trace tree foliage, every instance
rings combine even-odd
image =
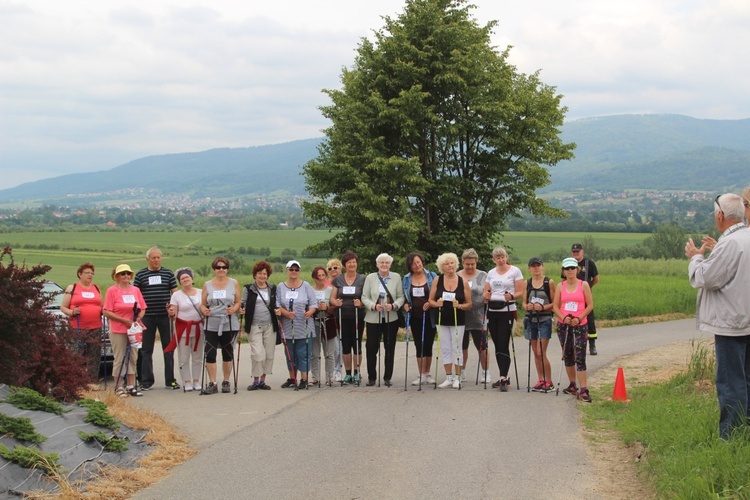
[[[43,283],[39,280],[51,267],[39,264],[30,268],[24,263],[20,266],[14,261],[11,247],[5,247],[0,254],[0,354],[0,383],[33,389],[40,393],[64,400],[72,400],[91,381],[86,366],[86,360],[77,347],[86,340],[83,333],[58,324],[53,316],[44,310],[51,298],[41,293]]]
[[[497,237],[497,231],[507,219],[525,209],[536,215],[555,214],[554,208],[536,196],[535,190],[549,183],[549,171],[544,167],[572,157],[575,145],[563,143],[559,135],[565,111],[554,88],[541,82],[538,73],[524,75],[507,62],[509,47],[499,53],[489,44],[494,22],[479,27],[464,0],[408,0],[404,12],[395,19],[384,17],[385,26],[374,34],[374,42],[362,39],[353,67],[342,71],[342,88],[325,90],[333,104],[321,108],[323,115],[332,121],[316,158],[305,165],[306,186],[313,199],[302,206],[313,227],[345,228],[321,246],[337,253],[351,247],[368,259],[385,250],[399,256],[418,248],[432,258],[445,251],[457,251],[470,246],[486,254]]]

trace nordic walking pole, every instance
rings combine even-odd
[[[383,334],[383,328],[385,321],[386,314],[385,311],[385,293],[381,293],[380,296],[381,307],[380,318],[380,331],[378,341],[378,382],[377,386],[380,387],[381,385],[381,379],[382,369],[381,371],[382,360],[380,351],[381,343],[381,339],[385,342],[385,338]]]
[[[203,333],[204,332],[203,339],[204,337],[204,352],[202,368],[201,372],[201,390],[199,395],[205,395],[205,377],[206,369],[207,351],[206,347],[208,343],[206,337],[205,332],[207,328],[208,316],[205,317]]]
[[[565,334],[564,341],[562,345],[562,351],[561,360],[558,378],[558,385],[556,389],[556,396],[560,396],[559,395],[560,386],[562,378],[562,371],[565,359],[565,350],[567,343],[568,336],[569,330],[567,326],[563,322],[563,326],[565,329]]]
[[[538,312],[534,315],[536,316],[536,320],[538,336],[538,345],[540,353],[540,357],[542,368],[542,372],[544,384],[545,384],[543,389],[546,394],[547,390],[547,386],[545,360],[546,358],[542,343],[540,327],[539,318]]]
[[[487,320],[487,316],[488,304],[485,305],[482,323],[482,341],[484,350],[479,352],[480,361],[480,365],[482,356],[484,355],[486,369],[483,375],[484,387],[485,391],[487,389],[486,372],[489,371],[489,363],[488,354],[489,350],[488,337]],[[478,385],[479,364],[477,370],[477,383]]]
[[[405,371],[404,390],[407,391],[408,371],[408,348],[409,344],[410,324],[410,312],[407,312],[406,321],[406,354]]]
[[[435,374],[434,389],[437,389],[438,368],[439,362],[440,347],[439,336],[439,329],[441,324],[442,318],[441,319],[442,313],[442,305],[438,310],[438,324],[436,336],[437,343],[435,369]]]
[[[520,384],[518,378],[518,373],[516,355],[515,347],[514,342],[514,338],[512,328],[513,321],[512,319],[509,321],[510,325],[510,336],[513,354],[513,361],[517,386],[517,390],[520,390]]]
[[[422,319],[422,324],[421,339],[422,343],[421,348],[421,353],[419,365],[419,384],[418,391],[421,391],[422,380],[422,376],[424,360],[424,345],[425,339],[424,341],[425,331],[425,324],[427,312],[423,310],[422,313],[423,318]]]
[[[361,350],[359,326],[359,312],[357,307],[355,307],[355,344],[353,347],[353,353],[356,349],[356,354],[353,358],[352,367],[353,368],[356,361],[356,380],[357,386],[360,387],[361,385],[360,360],[361,354]]]
[[[292,325],[291,331],[292,339],[292,353],[293,359],[292,363],[293,369],[293,378],[295,385],[295,391],[298,391],[297,384],[297,369],[298,365],[297,360],[297,354],[295,346],[294,317],[292,319]],[[290,299],[289,305],[289,309],[294,316],[293,304],[295,299]]]
[[[237,394],[237,388],[239,375],[240,359],[241,348],[242,338],[241,336],[242,332],[243,315],[240,315],[239,328],[237,335],[237,351],[236,370],[234,378],[234,394]]]
[[[278,324],[280,329],[282,341],[286,352],[287,359],[292,365],[292,372],[296,374],[296,369],[292,359],[292,355],[289,349],[289,347],[285,336],[282,322],[279,320]]]
[[[319,340],[320,345],[319,362],[319,368],[323,363],[323,351],[324,353],[323,338],[325,335],[327,339],[327,333],[326,331],[325,320],[322,318],[319,319],[321,325],[320,332],[321,332]],[[318,376],[318,388],[321,388],[321,376]],[[328,384],[328,373],[326,370],[327,386]]]
[[[309,340],[309,334],[310,336],[309,328],[309,324],[307,320],[305,320],[305,335],[306,357],[306,363],[308,370],[308,381],[309,383],[310,370],[310,363]],[[308,382],[305,387],[306,390],[309,390],[309,384]]]
[[[342,307],[338,307],[338,317],[337,334],[340,346],[342,359],[343,364],[343,356],[342,331]],[[340,382],[342,388],[344,384],[344,376],[340,376],[341,380]],[[355,308],[355,317],[357,312]],[[353,362],[351,365],[353,369]]]
[[[102,335],[99,340],[100,346],[101,357],[103,361],[104,390],[106,391],[108,389],[107,382],[107,369],[106,346],[106,341],[104,340],[104,336],[107,329],[106,317],[102,316],[102,323],[103,326],[102,331]]]
[[[454,303],[453,314],[454,312],[454,333],[456,341],[456,373],[458,378],[459,384],[459,391],[462,387],[461,377],[462,365],[461,361],[460,356],[462,345],[460,345],[460,341],[458,333],[457,316],[457,310]]]
[[[531,362],[532,340],[532,331],[529,332],[528,359],[527,384],[527,393],[531,392],[530,391],[530,374]],[[532,318],[530,319],[533,319],[533,312],[534,311],[530,312]]]

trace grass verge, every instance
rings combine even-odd
[[[712,350],[704,343],[694,344],[687,370],[660,384],[636,386],[628,392],[632,402],[627,404],[598,400],[596,404],[583,406],[584,425],[595,434],[604,434],[613,429],[626,446],[643,449],[637,469],[652,488],[658,498],[746,498],[750,496],[750,433],[738,435],[727,443],[718,437],[718,408],[714,383],[715,363]]]

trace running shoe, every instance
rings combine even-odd
[[[361,376],[359,373],[355,373],[353,377],[353,383],[359,386],[361,382]]]
[[[280,388],[291,388],[296,387],[296,381],[295,383],[294,379],[288,378],[286,382],[280,386],[282,387]]]
[[[390,387],[392,386],[392,382],[389,380],[384,380],[384,382],[383,382],[385,386]]]
[[[461,384],[462,382],[459,377],[455,377],[452,385],[453,389],[459,389],[461,388]]]
[[[200,383],[196,382],[193,385],[193,390],[196,391],[201,391],[202,387]]]
[[[501,392],[508,392],[508,387],[511,379],[507,378],[505,380],[501,380],[500,383],[499,388]]]
[[[352,376],[349,374],[347,374],[344,378],[342,382],[344,386],[345,385],[352,384],[353,382]]]
[[[218,392],[218,387],[216,383],[214,382],[209,382],[208,386],[205,391],[204,394],[209,394],[207,395],[219,393]]]
[[[143,384],[140,386],[142,391],[147,391],[152,389],[152,384]]]
[[[532,391],[537,392],[543,392],[545,389],[545,380],[541,380],[537,382],[537,384],[532,387]]]
[[[184,392],[191,392],[193,391],[193,387],[192,386],[188,384],[184,384]]]
[[[367,387],[371,387],[375,385],[376,384],[376,380],[372,379],[374,380],[368,380],[368,382],[366,384]]]
[[[578,394],[578,400],[590,403],[592,402],[589,392],[587,388],[581,388],[581,389]]]
[[[261,380],[258,385],[258,388],[261,390],[271,390],[271,386],[267,384],[266,384],[264,380]]]
[[[484,382],[487,383],[491,383],[492,381],[492,379],[491,374],[489,370],[484,370]]]
[[[298,390],[303,390],[307,388],[308,386],[308,382],[305,380],[300,380],[300,381],[297,387]]]
[[[499,380],[492,384],[492,388],[498,389],[499,388],[500,388],[501,381]]]
[[[462,382],[466,382],[466,379],[465,372],[462,371],[460,378],[461,383]]]
[[[226,380],[222,382],[221,388],[221,392],[224,393],[231,393],[230,382]]]
[[[567,388],[563,389],[563,393],[565,394],[574,395],[574,396],[578,394],[578,389],[576,386],[575,382],[570,382],[569,386]]]
[[[445,381],[438,385],[438,388],[452,388],[454,383],[454,379],[452,375],[448,375]]]
[[[181,389],[181,386],[175,381],[171,382],[173,383],[167,385],[166,387],[170,389],[175,390]]]
[[[254,380],[253,384],[249,385],[247,388],[248,391],[254,391],[259,389],[259,382],[255,381]]]
[[[334,380],[337,382],[341,382],[342,380],[342,375],[341,370],[337,369],[336,368],[334,375]]]
[[[555,387],[552,381],[547,381],[544,388],[544,392],[551,392],[555,390]]]
[[[422,383],[426,383],[426,381],[421,375],[410,384],[413,386],[418,386]]]
[[[426,380],[427,384],[435,384],[436,381],[435,380],[431,374],[427,374],[426,376]],[[423,383],[424,385],[425,381],[423,378]]]

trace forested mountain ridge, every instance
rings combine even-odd
[[[543,191],[650,189],[666,190],[735,191],[748,183],[750,162],[750,120],[706,120],[677,115],[618,115],[570,121],[562,127],[562,136],[565,142],[576,142],[575,158],[550,168],[552,184]],[[67,175],[28,183],[0,191],[0,201],[33,200],[60,203],[82,202],[87,199],[98,203],[121,196],[126,189],[143,189],[165,194],[183,194],[188,196],[222,198],[280,191],[295,195],[305,195],[301,166],[317,155],[317,147],[323,139],[315,138],[278,144],[244,148],[224,148],[191,153],[168,154],[141,158],[108,170]]]

